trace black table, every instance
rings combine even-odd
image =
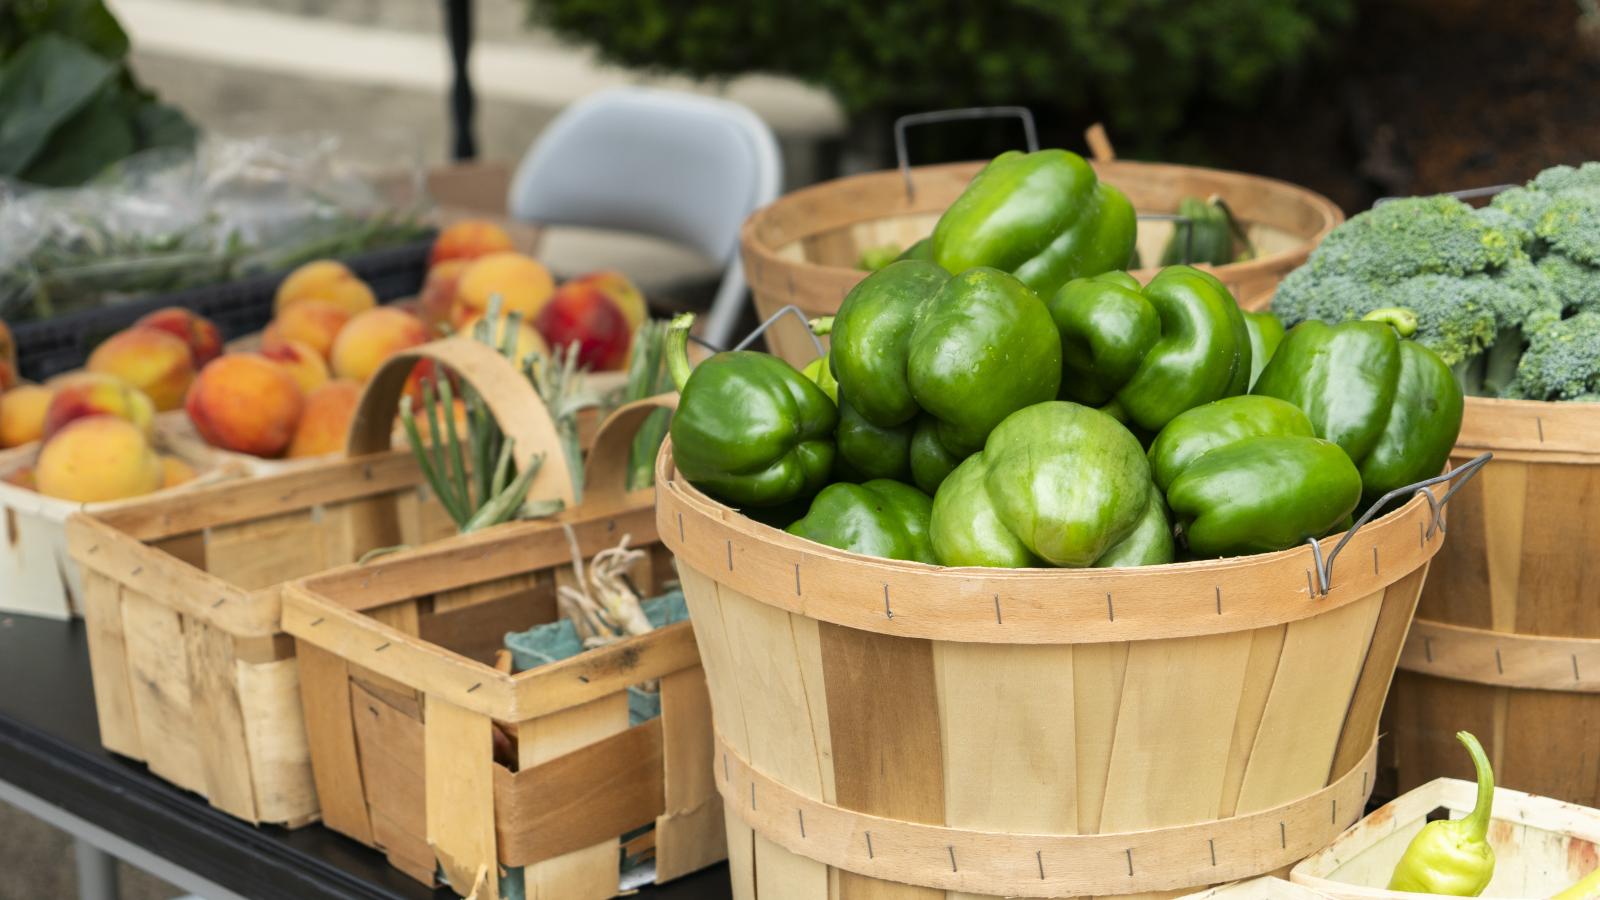
[[[253,827],[213,809],[205,801],[149,774],[143,766],[118,757],[100,747],[83,623],[0,614],[0,799],[71,833],[79,843],[80,886],[85,897],[114,897],[115,878],[105,881],[113,856],[210,900],[369,900],[447,900],[453,893],[425,888],[389,866],[381,854],[317,825],[291,831],[273,826]],[[720,900],[731,895],[725,864],[660,887],[644,887],[637,896],[659,900]]]

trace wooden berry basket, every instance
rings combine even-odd
[[[245,469],[207,448],[171,444],[162,440],[160,427],[173,413],[157,416],[156,450],[177,456],[196,470],[196,477],[190,482],[130,500],[83,504],[52,497],[0,480],[0,610],[63,619],[81,615],[84,595],[83,576],[69,555],[66,522],[76,512],[111,515],[123,507],[177,496],[217,482],[245,475]],[[35,443],[0,451],[0,479],[34,463],[40,447]]]
[[[1454,458],[1461,459],[1491,448],[1496,457],[1451,504],[1451,539],[1437,560],[1403,654],[1391,701],[1391,723],[1402,791],[1441,774],[1469,777],[1472,769],[1451,736],[1464,728],[1480,736],[1489,750],[1499,784],[1583,805],[1600,807],[1600,766],[1595,765],[1595,748],[1600,746],[1600,404],[1540,402],[1469,398]]]
[[[1310,547],[1257,556],[1132,569],[1048,570],[951,569],[847,554],[761,525],[707,498],[677,475],[668,444],[657,461],[657,530],[677,558],[710,689],[717,732],[717,786],[724,796],[735,897],[742,900],[841,896],[924,895],[910,887],[1020,897],[1099,896],[1197,888],[1280,870],[1319,849],[1359,817],[1373,782],[1378,716],[1429,562],[1444,540],[1428,498],[1420,496],[1353,533],[1328,581]]]
[[[1205,891],[1184,896],[1183,900],[1210,900],[1215,897],[1224,900],[1331,900],[1327,894],[1272,876],[1262,877],[1211,888]]]
[[[847,292],[868,274],[855,266],[862,250],[891,243],[904,247],[931,234],[934,224],[986,162],[913,167],[907,173],[895,169],[836,179],[788,194],[751,215],[740,231],[742,258],[760,319],[765,320],[787,305],[797,305],[807,317],[834,315]],[[1305,261],[1311,251],[1345,216],[1330,200],[1308,189],[1266,177],[1197,167],[1116,160],[1105,150],[1092,163],[1100,177],[1122,190],[1140,213],[1174,213],[1182,197],[1223,196],[1262,254],[1255,259],[1211,268],[1247,308],[1264,308],[1279,280]],[[816,356],[814,345],[797,322],[783,322],[767,332],[772,351],[798,367]],[[1166,222],[1141,222],[1138,244],[1144,259],[1157,259],[1172,225]],[[1158,270],[1149,267],[1133,273],[1145,282]]]
[[[1480,896],[1488,898],[1547,898],[1561,891],[1600,865],[1600,811],[1504,788],[1496,788],[1489,839],[1496,855],[1493,879]],[[1412,790],[1373,812],[1326,847],[1292,868],[1291,879],[1296,884],[1340,900],[1413,900],[1444,895],[1410,893],[1386,890],[1388,880],[1408,844],[1434,813],[1443,810],[1452,819],[1464,817],[1475,805],[1476,783],[1441,777]]]
[[[417,546],[455,534],[455,526],[428,491],[412,453],[389,448],[394,413],[413,363],[426,357],[451,368],[480,392],[505,432],[516,440],[519,466],[543,451],[544,460],[529,497],[572,500],[571,479],[550,418],[527,382],[506,359],[470,339],[451,339],[415,348],[385,363],[365,389],[350,431],[345,458],[293,471],[199,488],[72,517],[67,526],[69,549],[84,572],[84,607],[102,743],[110,750],[145,762],[156,775],[206,797],[213,806],[245,820],[300,826],[317,818],[318,806],[302,718],[293,640],[280,627],[281,593],[287,581],[356,561],[374,549],[403,544]]]
[[[658,883],[725,858],[721,804],[712,783],[709,699],[689,623],[679,623],[513,676],[491,665],[506,633],[556,619],[555,585],[570,575],[569,525],[586,558],[630,535],[630,546],[652,551],[632,577],[648,597],[676,575],[656,533],[652,490],[624,491],[625,463],[631,436],[649,413],[675,399],[671,395],[622,408],[601,427],[584,503],[552,520],[517,524],[306,579],[286,591],[284,626],[296,639],[313,764],[327,826],[386,852],[392,864],[431,886],[440,867],[458,893],[480,899],[499,897],[498,871],[522,867],[526,896],[600,900],[618,892],[619,836],[652,824]],[[629,728],[627,688],[657,678],[661,688],[661,716]],[[496,762],[496,729],[514,738],[513,761]]]

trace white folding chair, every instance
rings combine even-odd
[[[507,206],[513,218],[538,224],[582,226],[648,234],[693,248],[725,268],[707,320],[702,336],[717,347],[729,344],[747,288],[737,248],[739,228],[748,215],[778,196],[781,166],[777,143],[769,127],[747,108],[729,101],[665,90],[629,87],[604,90],[581,99],[564,110],[538,138],[520,163],[510,186]]]

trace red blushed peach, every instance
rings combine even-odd
[[[43,439],[48,441],[59,431],[77,419],[98,416],[111,416],[129,421],[149,435],[153,427],[154,405],[142,391],[111,375],[85,372],[71,375],[50,382],[55,392],[46,410],[42,433]]]
[[[532,319],[549,300],[554,291],[554,282],[548,270],[536,260],[515,252],[499,252],[476,259],[461,275],[451,319],[458,326],[468,319],[485,314],[494,296],[501,298],[500,315],[521,312],[525,318]]]
[[[627,363],[634,329],[617,303],[592,282],[568,281],[540,312],[534,324],[551,346],[560,347],[577,344],[579,365],[596,371],[622,369]]]
[[[72,422],[41,448],[35,471],[38,491],[49,496],[80,502],[110,501],[147,494],[160,488],[163,481],[163,466],[143,432],[128,421],[109,416],[96,416]]]
[[[24,385],[12,389],[0,395],[0,448],[15,447],[43,438],[45,417],[55,393],[51,388],[35,385]]]
[[[163,455],[160,458],[163,476],[161,488],[171,488],[194,480],[197,476],[195,469],[187,462],[175,456]]]
[[[452,314],[456,300],[461,276],[470,265],[471,260],[451,259],[434,265],[429,270],[419,294],[418,315],[431,328],[438,329],[455,321]]]
[[[304,411],[287,453],[290,459],[324,455],[340,451],[345,447],[348,429],[360,399],[361,386],[352,381],[336,380],[328,383],[308,394]]]
[[[318,260],[303,265],[291,272],[279,286],[275,298],[275,313],[281,313],[292,305],[313,300],[330,303],[343,309],[352,316],[376,306],[376,298],[371,289],[342,263],[334,260]]]
[[[497,224],[488,220],[470,219],[457,222],[445,228],[437,237],[430,253],[430,267],[448,260],[471,260],[493,253],[513,250],[513,245],[510,236]]]
[[[137,321],[134,327],[147,327],[167,332],[185,342],[190,347],[192,363],[196,371],[212,360],[221,355],[223,348],[220,332],[212,322],[182,307],[167,307],[148,314]]]
[[[332,352],[331,360],[334,376],[364,384],[390,356],[428,341],[428,330],[416,316],[391,308],[380,307],[355,316],[339,334]]]
[[[144,392],[161,412],[179,408],[196,372],[188,344],[168,332],[152,328],[136,327],[118,333],[104,341],[91,353],[86,366],[87,371],[115,376]]]
[[[261,355],[281,365],[294,379],[304,395],[324,385],[329,379],[328,367],[322,356],[310,346],[302,342],[290,340],[261,350]]]
[[[263,350],[288,341],[298,341],[310,346],[325,359],[329,358],[337,336],[352,317],[351,313],[340,307],[327,302],[311,300],[297,303],[281,311],[263,335]]]
[[[240,353],[224,355],[208,365],[194,382],[185,404],[189,417],[202,437],[209,443],[223,449],[266,457],[276,457],[288,447],[300,419],[304,403],[301,392],[294,380],[282,366],[258,354]]]

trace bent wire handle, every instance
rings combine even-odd
[[[1330,590],[1333,565],[1338,555],[1351,538],[1385,506],[1390,502],[1415,492],[1427,498],[1431,508],[1433,521],[1424,536],[1431,537],[1435,530],[1444,531],[1443,511],[1450,498],[1492,458],[1492,453],[1486,452],[1460,466],[1438,476],[1390,491],[1369,506],[1344,535],[1324,559],[1319,541],[1315,538],[1308,539],[1312,549],[1318,581],[1318,596],[1325,596]],[[1451,486],[1441,498],[1435,498],[1429,487],[1451,481]]]
[[[1182,229],[1184,233],[1184,248],[1182,264],[1189,265],[1193,259],[1192,247],[1194,234],[1194,222],[1191,218],[1180,214],[1158,213],[1136,213],[1136,221],[1168,221],[1174,223],[1174,228]]]
[[[802,310],[791,303],[781,308],[763,322],[742,340],[732,349],[736,351],[745,349],[785,315],[792,315],[799,320],[814,344],[819,357],[825,355],[826,351],[816,334],[812,329],[810,321]]]
[[[1448,196],[1463,200],[1491,197],[1505,191],[1523,185],[1507,183],[1440,193],[1425,196]],[[1408,196],[1388,196],[1379,198],[1372,204],[1372,208],[1401,199],[1408,199]]]
[[[947,122],[982,119],[1015,117],[1021,119],[1024,128],[1026,145],[1029,152],[1036,152],[1039,148],[1035,123],[1031,110],[1021,106],[995,106],[991,107],[970,107],[914,113],[897,118],[894,125],[894,136],[898,165],[905,182],[907,202],[914,201],[915,190],[912,178],[906,141],[906,131],[910,126]]]

